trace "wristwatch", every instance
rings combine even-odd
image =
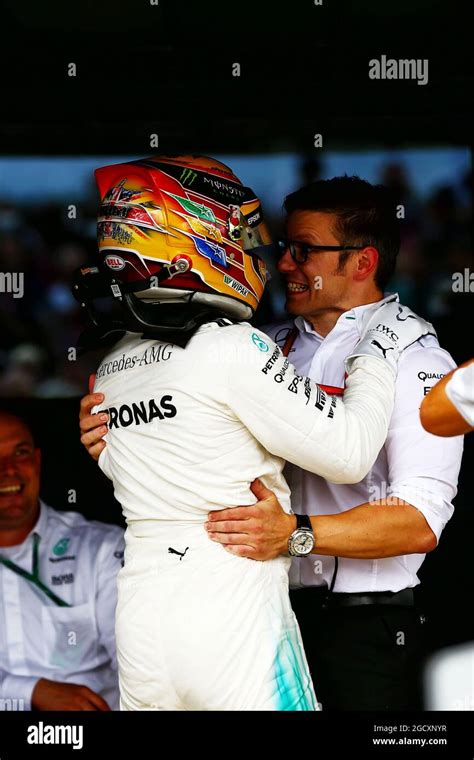
[[[315,545],[315,539],[311,524],[310,518],[305,515],[295,514],[297,522],[296,528],[290,536],[288,540],[288,552],[290,556],[303,557],[310,554]]]

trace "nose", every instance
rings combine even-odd
[[[10,455],[8,455],[0,458],[0,475],[5,476],[9,476],[17,474],[14,458]]]
[[[297,269],[297,265],[294,261],[288,249],[282,254],[279,260],[277,266],[279,272],[283,274],[293,272]]]

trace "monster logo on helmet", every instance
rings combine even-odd
[[[166,338],[181,336],[183,346],[200,323],[224,315],[235,320],[245,320],[252,316],[261,298],[267,277],[265,264],[259,253],[271,240],[263,220],[260,202],[253,192],[242,184],[229,167],[214,159],[202,156],[158,156],[100,168],[95,173],[102,201],[98,219],[99,270],[102,281],[101,287],[83,288],[83,279],[79,277],[74,290],[76,296],[92,315],[90,303],[93,292],[108,293],[116,298],[121,308],[123,329]]]

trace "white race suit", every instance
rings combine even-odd
[[[185,348],[128,333],[116,344],[98,369],[94,392],[105,393],[104,407],[110,415],[105,447],[98,462],[113,484],[127,522],[125,564],[119,574],[116,628],[122,710],[318,710],[298,627],[288,599],[288,557],[261,562],[236,556],[208,538],[204,525],[209,511],[256,503],[248,485],[257,477],[276,494],[285,512],[291,512],[289,488],[281,473],[286,459],[335,483],[359,482],[372,466],[384,442],[394,402],[394,372],[379,359],[360,356],[352,364],[343,401],[324,392],[311,380],[298,375],[273,341],[247,323],[229,324],[224,319],[201,326]]]

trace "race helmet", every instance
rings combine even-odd
[[[120,301],[126,313],[125,328],[150,333],[189,330],[218,315],[237,320],[250,319],[258,305],[267,279],[266,266],[259,253],[272,243],[264,221],[260,201],[250,189],[242,184],[229,167],[213,158],[196,155],[164,155],[98,168],[95,173],[101,199],[97,228],[100,272],[112,294]]]

